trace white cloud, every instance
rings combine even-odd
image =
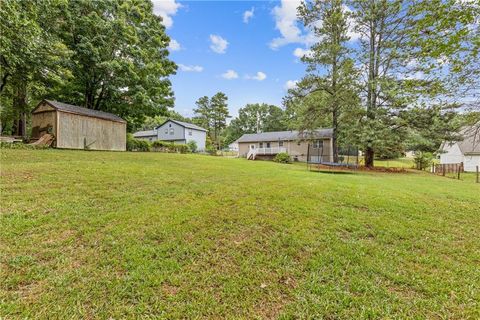
[[[211,43],[210,47],[212,51],[217,52],[215,53],[223,54],[225,53],[229,43],[228,42],[227,40],[218,35],[210,35],[210,39]]]
[[[238,77],[238,73],[233,70],[229,69],[231,70],[227,70],[225,73],[224,72],[221,76],[226,79],[228,80],[237,79]]]
[[[178,51],[182,49],[182,48],[179,42],[174,39],[171,39],[169,44],[168,49],[171,51]]]
[[[298,82],[298,80],[289,80],[285,83],[284,87],[286,91],[287,90],[295,88]]]
[[[302,0],[281,0],[280,6],[275,6],[272,12],[274,16],[276,23],[276,29],[278,29],[281,35],[281,37],[276,38],[271,41],[270,46],[273,49],[277,49],[282,46],[287,44],[294,43],[306,43],[306,36],[302,34],[301,30],[297,24],[297,9],[300,5]]]
[[[351,14],[354,12],[346,5],[343,5],[344,12],[348,13],[350,14],[348,18],[347,17],[348,29],[347,34],[350,38],[350,41],[355,41],[360,39],[362,35],[359,32],[355,31],[355,21]]]
[[[202,66],[194,65],[190,65],[178,64],[178,68],[179,67],[181,71],[188,72],[201,72],[203,71],[203,67]]]
[[[265,80],[267,77],[267,75],[263,72],[260,71],[255,74],[257,75],[252,76],[246,75],[245,78],[247,79],[261,81]]]
[[[251,18],[253,18],[254,14],[254,7],[252,7],[251,10],[248,10],[244,12],[243,17],[243,21],[244,23],[248,23]]]
[[[178,9],[182,7],[182,5],[181,4],[176,2],[176,0],[152,0],[153,4],[153,8],[154,14],[158,15],[158,16],[162,17],[163,21],[163,25],[167,28],[169,28],[173,25],[173,21],[172,16],[173,16],[177,13]]]
[[[305,56],[309,57],[312,56],[313,52],[313,51],[309,49],[297,48],[293,51],[293,55],[299,59]]]

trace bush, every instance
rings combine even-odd
[[[279,153],[274,157],[273,161],[280,163],[291,163],[291,161],[290,157],[288,153]]]
[[[216,150],[215,146],[211,145],[207,145],[206,150],[207,153],[211,155],[217,155],[217,148]]]
[[[195,153],[197,150],[198,149],[196,141],[192,140],[190,140],[187,144],[188,147],[190,152]]]
[[[414,161],[416,166],[416,169],[420,170],[424,170],[430,167],[433,161],[433,154],[428,152],[417,152],[414,157]]]
[[[185,144],[175,144],[171,142],[160,141],[159,140],[155,141],[151,144],[153,151],[169,153],[188,153],[189,151],[189,147]]]
[[[126,147],[127,151],[141,151],[146,152],[150,151],[151,147],[150,143],[147,141],[143,140],[135,139],[132,134],[127,134],[127,140]]]

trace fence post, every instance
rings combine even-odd
[[[446,165],[444,164],[442,164],[442,175],[445,176],[445,175],[446,171],[445,173]]]
[[[462,165],[461,163],[458,167],[457,172],[458,170],[458,180],[460,180],[460,174],[462,166]]]

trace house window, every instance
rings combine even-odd
[[[170,128],[170,135],[174,135],[174,128]]]
[[[189,136],[192,136],[192,131],[190,128],[188,131]]]
[[[279,141],[278,145],[279,143],[279,147],[283,147],[283,141]]]
[[[152,141],[154,139],[151,137],[150,136],[149,141]]]
[[[263,142],[260,142],[259,144],[259,148],[263,148]]]
[[[271,146],[270,142],[267,142],[266,145],[267,148],[270,148]]]
[[[314,141],[313,142],[313,148],[321,148],[321,140],[316,140]]]
[[[169,127],[172,127],[172,124],[169,124]]]
[[[165,134],[168,134],[168,128],[165,128]]]

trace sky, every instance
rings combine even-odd
[[[308,31],[304,30],[296,19],[296,8],[301,0],[263,1],[199,1],[153,0],[155,14],[162,16],[170,39],[170,57],[178,66],[177,74],[171,77],[175,98],[175,106],[174,110],[185,116],[192,116],[196,100],[202,96],[212,96],[217,92],[222,91],[227,95],[230,114],[235,117],[240,109],[248,103],[267,103],[280,106],[288,88],[305,74],[305,65],[300,61],[300,57],[307,52],[311,37]]]

